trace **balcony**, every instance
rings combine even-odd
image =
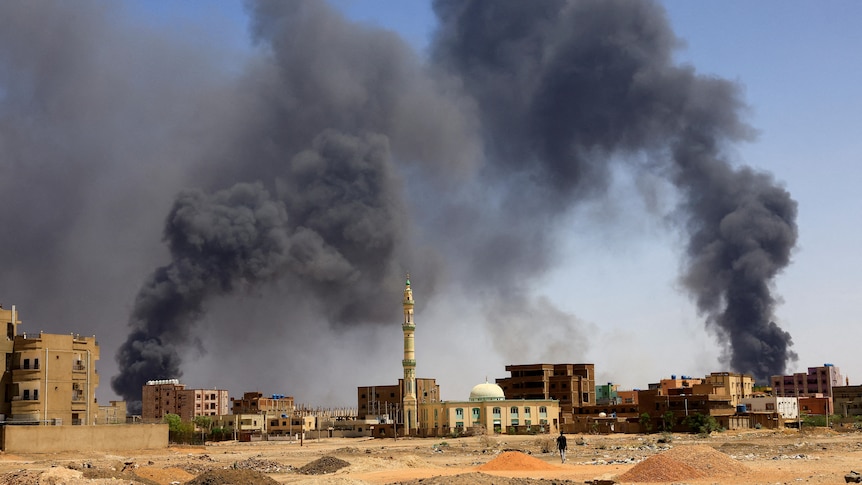
[[[82,364],[73,364],[72,368],[73,372],[85,372],[87,367]]]
[[[416,365],[416,360],[414,359],[403,359],[402,362],[402,366],[405,367],[415,367]]]

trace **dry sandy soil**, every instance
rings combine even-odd
[[[502,485],[582,483],[610,479],[618,483],[731,484],[823,484],[844,483],[844,475],[853,470],[862,472],[862,432],[812,431],[757,431],[716,433],[708,437],[676,434],[669,443],[659,443],[660,435],[569,435],[569,451],[566,464],[561,464],[558,454],[541,451],[552,437],[520,436],[475,437],[452,439],[314,439],[298,442],[215,443],[194,447],[174,446],[167,449],[109,453],[84,451],[59,454],[23,455],[0,454],[0,484],[67,484],[71,485],[114,484],[176,484],[205,485],[284,483],[305,485],[316,484],[433,484]]]

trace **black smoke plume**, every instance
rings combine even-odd
[[[746,167],[733,168],[723,156],[723,146],[750,136],[751,130],[738,118],[742,107],[737,87],[727,81],[697,75],[691,67],[674,65],[671,57],[677,42],[661,10],[651,3],[622,1],[549,1],[545,2],[437,0],[434,5],[441,22],[433,59],[458,75],[478,105],[494,175],[505,182],[514,178],[524,181],[506,192],[509,207],[526,207],[547,214],[565,210],[581,200],[605,195],[612,163],[634,163],[636,170],[651,171],[669,178],[681,194],[679,214],[689,238],[682,280],[729,354],[731,369],[752,374],[760,381],[783,372],[788,359],[795,359],[790,336],[773,322],[774,299],[769,289],[773,279],[788,263],[797,238],[795,200],[770,177]],[[537,233],[525,233],[523,244],[512,245],[519,249],[530,246],[525,238],[535,239]]]
[[[385,320],[387,305],[374,306],[374,297],[381,286],[397,292],[399,277],[388,263],[401,240],[402,209],[385,139],[372,136],[357,138],[329,131],[315,138],[312,148],[293,157],[286,178],[276,180],[276,198],[261,184],[242,183],[210,195],[196,189],[179,195],[167,218],[163,237],[170,250],[171,263],[154,271],[138,294],[130,321],[133,330],[117,354],[122,372],[111,381],[115,390],[134,403],[139,398],[142,383],[152,379],[182,376],[182,352],[199,340],[194,337],[195,323],[206,313],[206,302],[221,295],[251,290],[263,283],[285,278],[298,280],[307,292],[327,304],[318,310],[330,321],[345,324],[374,322]]]
[[[588,343],[582,322],[533,289],[560,259],[559,231],[580,207],[614,198],[614,174],[622,170],[642,180],[663,180],[680,198],[671,216],[687,239],[680,278],[722,346],[731,369],[763,378],[781,373],[793,357],[791,337],[775,323],[774,279],[788,264],[797,239],[795,200],[769,175],[736,163],[729,148],[753,137],[738,86],[673,61],[679,45],[660,6],[650,1],[450,0],[433,2],[438,21],[427,55],[417,53],[393,32],[349,21],[325,2],[260,0],[247,3],[251,47],[228,56],[219,30],[140,28],[122,4],[99,2],[0,2],[0,225],[5,228],[0,293],[58,326],[74,318],[92,325],[105,349],[119,347],[113,390],[135,402],[146,380],[179,377],[189,363],[189,352],[237,334],[237,314],[223,315],[211,310],[240,294],[260,299],[265,311],[241,323],[243,333],[257,331],[255,343],[236,338],[230,344],[277,356],[285,367],[328,363],[320,349],[366,356],[374,342],[361,352],[336,341],[345,332],[400,322],[399,298],[405,271],[411,271],[422,302],[443,294],[463,296],[479,307],[497,350],[508,359],[575,361]],[[291,351],[258,349],[282,330],[296,338]],[[297,372],[284,382],[300,395],[320,380]],[[531,325],[543,325],[541,342],[523,340]],[[473,322],[439,322],[453,332]],[[578,344],[544,343],[555,335]],[[157,245],[160,230],[167,250]]]

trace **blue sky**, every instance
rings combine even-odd
[[[748,106],[747,121],[760,132],[756,140],[735,147],[736,161],[773,173],[799,203],[799,242],[790,267],[777,279],[775,291],[783,300],[776,309],[778,324],[791,333],[799,360],[788,369],[797,372],[828,362],[837,365],[853,384],[862,384],[862,363],[857,356],[862,334],[858,305],[862,291],[862,258],[857,251],[862,245],[862,200],[858,188],[862,182],[862,98],[858,95],[862,80],[862,31],[858,27],[862,3],[851,1],[812,2],[792,1],[662,1],[675,34],[685,43],[676,54],[679,61],[693,65],[699,73],[729,79],[741,85]],[[570,215],[562,244],[565,255],[535,290],[585,322],[591,332],[584,353],[573,353],[569,361],[595,363],[599,382],[612,381],[624,388],[643,387],[671,374],[699,375],[724,369],[718,361],[720,352],[692,304],[676,283],[683,239],[659,218],[649,216],[644,208],[629,200],[613,206],[586,206]],[[243,55],[251,48],[246,31],[246,19],[241,2],[223,0],[215,2],[132,2],[125,4],[134,21],[195,41],[203,31],[218,30],[223,62],[228,71],[243,62]],[[505,358],[491,354],[471,358],[466,364],[451,361],[450,355],[472,353],[474,342],[452,343],[423,330],[461,310],[469,322],[469,302],[437,301],[417,315],[417,357],[420,377],[428,375],[432,367],[447,399],[462,399],[473,385],[487,378],[504,377]],[[424,50],[435,22],[429,2],[416,0],[331,0],[332,4],[356,21],[395,31],[419,52]],[[400,355],[393,355],[391,377],[398,378]],[[598,223],[611,210],[615,222],[606,227]],[[449,344],[454,347],[448,356],[431,350]],[[416,299],[421,299],[421,275],[415,275]],[[618,191],[633,183],[620,173]],[[191,381],[200,369],[192,362],[187,373]],[[111,361],[114,349],[105,349],[101,359]],[[291,389],[273,388],[263,392],[293,393]],[[99,394],[109,392],[108,379],[104,379]],[[211,383],[187,382],[194,387]],[[369,385],[388,382],[358,382]],[[400,335],[389,335],[396,343]]]

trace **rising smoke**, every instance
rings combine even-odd
[[[608,197],[615,170],[667,180],[680,196],[674,219],[687,240],[680,279],[725,351],[729,367],[762,379],[782,372],[793,355],[790,336],[774,323],[773,279],[788,263],[797,238],[795,201],[770,175],[730,163],[726,149],[753,136],[741,116],[745,108],[738,86],[673,61],[678,44],[661,7],[648,1],[435,1],[438,23],[426,61],[394,33],[350,22],[323,1],[251,1],[247,7],[254,50],[226,69],[217,55],[186,39],[138,31],[116,22],[120,14],[97,2],[0,5],[0,165],[13,176],[0,180],[6,202],[0,209],[3,224],[17,227],[20,237],[2,239],[4,253],[16,256],[6,275],[29,272],[33,288],[66,283],[104,258],[114,262],[103,270],[115,288],[137,295],[128,311],[130,332],[116,355],[120,373],[111,380],[114,390],[130,402],[138,399],[145,380],[181,376],[189,349],[202,348],[201,334],[218,335],[233,324],[210,315],[208,309],[235,294],[278,294],[279,318],[245,323],[273,329],[321,325],[338,330],[365,328],[398,320],[398,309],[386,295],[399,295],[405,271],[421,274],[422,297],[429,300],[442,285],[462,291],[481,305],[492,333],[495,347],[509,359],[524,358],[523,332],[537,321],[545,333],[577,344],[529,347],[527,360],[569,359],[586,344],[584,324],[530,289],[561,256],[555,248],[560,226],[580,205]],[[159,220],[168,254],[143,253],[135,243],[158,233]],[[90,282],[78,294],[88,298],[104,294]],[[35,187],[22,192],[11,179]]]

